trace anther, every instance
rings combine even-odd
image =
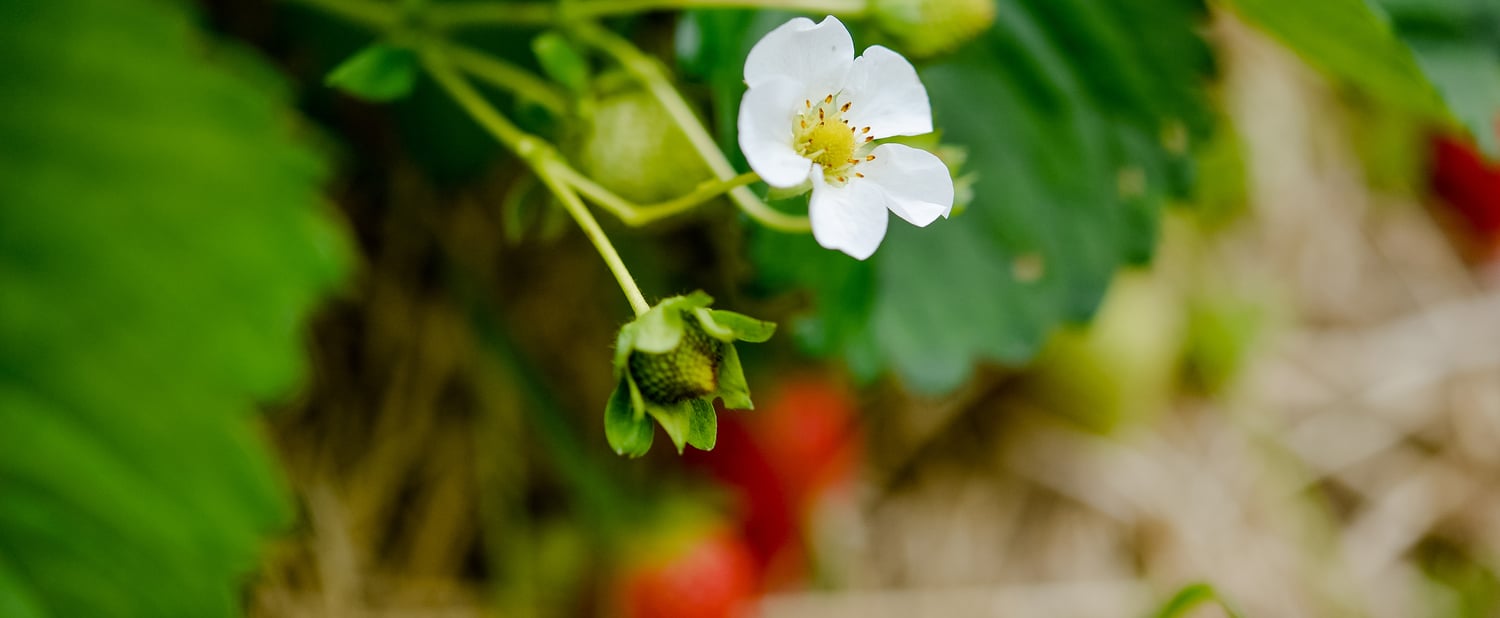
[[[850,108],[852,104],[852,102],[846,102],[841,108],[841,112],[847,112]]]
[[[811,104],[810,99],[806,100],[805,101],[805,106],[808,108],[812,107],[811,106]]]
[[[847,182],[847,178],[843,176],[840,176],[836,179],[840,182]]]
[[[859,159],[850,159],[849,158],[848,163],[853,164],[857,164],[861,162]]]
[[[828,94],[830,95],[827,95],[824,101],[825,104],[829,104],[833,102],[834,98],[832,94]]]
[[[872,154],[865,157],[865,161],[871,161],[875,160],[876,156]]]
[[[867,126],[862,128],[861,132],[864,133],[869,133],[871,129],[869,126]]]
[[[874,140],[873,136],[867,136],[863,142],[868,143]]]
[[[801,127],[801,128],[806,129],[807,127],[807,121],[804,119],[800,119],[802,120],[799,120]]]
[[[824,112],[823,108],[819,108],[819,118],[821,122],[824,118]]]
[[[857,172],[856,171],[855,176],[859,178],[863,178],[866,176],[862,173]]]

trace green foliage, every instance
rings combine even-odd
[[[0,221],[0,428],[0,614],[20,616],[221,616],[238,614],[246,573],[255,566],[264,535],[287,522],[289,514],[282,488],[257,428],[254,402],[284,394],[302,373],[300,335],[303,314],[345,271],[346,247],[336,227],[316,210],[324,167],[320,159],[288,139],[285,95],[268,73],[231,54],[217,67],[207,63],[189,16],[174,4],[139,0],[61,0],[0,4],[0,186],[6,195]]]
[[[1500,156],[1500,138],[1496,123],[1500,110],[1500,8],[1484,0],[1379,0],[1391,13],[1389,20],[1363,0],[1329,0],[1321,2],[1302,2],[1295,0],[1230,0],[1232,4],[1247,21],[1267,31],[1304,57],[1310,64],[1343,83],[1350,84],[1382,104],[1411,115],[1429,124],[1449,124],[1456,117],[1491,156]]]
[[[411,92],[418,74],[418,64],[414,53],[410,50],[382,43],[366,47],[340,64],[329,73],[325,81],[327,85],[336,87],[356,97],[375,102],[389,101],[405,97]]]
[[[1247,21],[1276,38],[1303,57],[1309,64],[1337,79],[1349,83],[1386,104],[1426,117],[1439,118],[1447,114],[1441,99],[1423,74],[1411,52],[1393,32],[1388,22],[1375,12],[1365,0],[1324,0],[1317,2],[1304,2],[1300,0],[1229,0],[1229,4]]]
[[[562,35],[554,31],[547,31],[532,39],[532,48],[539,64],[548,77],[561,84],[574,93],[583,93],[589,88],[590,72],[588,64],[581,51]]]
[[[1379,0],[1392,17],[1397,33],[1413,50],[1418,64],[1448,104],[1453,113],[1467,128],[1481,147],[1492,157],[1500,158],[1500,5],[1488,0]]]
[[[841,356],[865,377],[892,368],[917,390],[938,393],[958,386],[982,360],[1021,364],[1035,355],[1050,331],[1060,324],[1085,320],[1095,311],[1117,267],[1149,259],[1163,202],[1183,193],[1191,176],[1190,151],[1206,134],[1211,121],[1201,88],[1213,72],[1208,49],[1196,34],[1206,17],[1201,3],[1186,0],[1151,3],[1032,0],[999,3],[996,24],[987,34],[941,63],[920,68],[944,142],[967,148],[966,169],[975,175],[973,204],[961,215],[919,230],[895,221],[882,248],[865,264],[817,247],[812,238],[757,230],[750,249],[769,288],[805,287],[813,291],[814,312],[794,326],[800,342],[812,352]],[[766,30],[746,15],[735,34],[721,15],[691,18],[721,38],[682,58],[688,68],[707,63],[701,56],[717,54],[717,62],[738,71],[749,48]],[[716,110],[725,100],[738,104],[743,85],[710,72]],[[721,122],[721,130],[732,131],[734,124]]]
[[[1212,585],[1205,583],[1195,583],[1184,587],[1170,599],[1154,614],[1154,618],[1178,618],[1189,615],[1190,611],[1206,604],[1212,603],[1217,604],[1228,618],[1242,618],[1243,614],[1232,604],[1222,597]]]

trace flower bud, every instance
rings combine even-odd
[[[872,12],[876,22],[883,30],[902,43],[901,51],[915,57],[928,57],[951,51],[982,33],[992,25],[996,16],[995,0],[872,0]]]

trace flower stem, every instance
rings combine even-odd
[[[557,4],[529,2],[502,3],[496,2],[454,3],[437,5],[429,8],[426,13],[430,23],[440,28],[456,28],[509,25],[545,25],[660,10],[689,9],[775,9],[852,17],[863,16],[868,10],[869,0],[582,0],[576,2]]]
[[[539,178],[557,197],[595,247],[612,272],[637,315],[643,314],[651,308],[608,237],[571,186],[559,176],[571,171],[560,159],[550,144],[519,129],[490,105],[455,67],[441,48],[430,47],[422,52],[424,66],[436,81],[483,127],[505,146],[514,152],[532,168]]]
[[[633,227],[645,225],[657,220],[684,212],[736,188],[759,181],[760,176],[752,171],[727,180],[714,180],[705,182],[687,194],[654,204],[646,205],[637,205],[625,200],[586,176],[571,168],[559,169],[559,174],[581,194],[613,213],[624,223]]]
[[[444,42],[443,47],[454,66],[482,81],[517,94],[536,103],[557,116],[566,115],[572,106],[570,99],[548,82],[510,63],[487,54],[464,46]]]
[[[672,84],[662,66],[626,40],[592,22],[581,22],[573,25],[573,31],[579,39],[610,56],[645,86],[677,123],[693,147],[722,181],[737,176],[734,168],[692,109]],[[788,232],[808,232],[811,228],[808,218],[786,214],[771,208],[745,186],[730,189],[729,197],[744,213],[765,226]]]

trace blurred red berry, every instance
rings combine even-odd
[[[748,541],[765,580],[772,587],[798,580],[802,573],[803,550],[800,529],[807,512],[823,492],[849,479],[859,458],[861,444],[851,399],[846,390],[825,379],[813,377],[791,379],[778,386],[756,411],[726,413],[720,416],[718,444],[713,452],[690,451],[685,458],[689,465],[703,470],[734,493],[744,538]]]
[[[1430,174],[1431,189],[1462,226],[1464,234],[1477,244],[1482,253],[1491,254],[1500,238],[1500,165],[1488,162],[1472,143],[1441,135],[1432,141],[1432,168]]]
[[[668,554],[639,561],[629,566],[621,578],[621,605],[625,618],[731,618],[747,614],[758,587],[755,563],[748,546],[730,530],[716,527],[678,546],[676,550]]]
[[[757,433],[784,481],[788,494],[799,507],[806,508],[823,492],[850,479],[862,451],[862,439],[859,434],[852,398],[846,390],[822,379],[799,379],[784,383],[756,426]]]

